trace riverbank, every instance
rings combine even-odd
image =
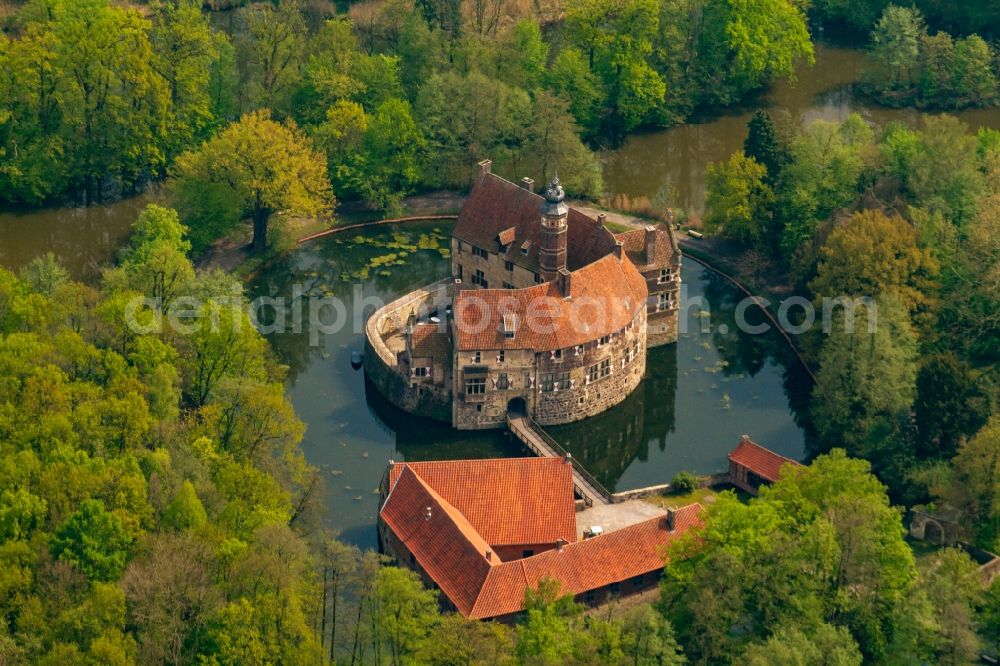
[[[277,238],[267,253],[255,256],[250,250],[253,233],[252,226],[249,220],[215,242],[204,255],[195,262],[198,271],[218,269],[228,272],[245,281],[250,279],[271,262],[292,251],[299,243],[340,227],[353,228],[360,224],[381,222],[385,219],[376,211],[359,202],[347,202],[337,209],[333,224],[314,218],[296,218],[286,221],[272,236]],[[426,218],[458,214],[466,195],[457,191],[443,190],[412,195],[403,200],[398,218],[419,217]]]

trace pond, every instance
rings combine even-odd
[[[627,400],[609,412],[585,421],[549,430],[607,486],[619,490],[666,482],[679,470],[709,473],[726,469],[726,455],[745,432],[784,455],[800,458],[804,455],[804,439],[786,395],[808,395],[808,386],[784,353],[785,347],[776,336],[745,336],[738,333],[732,315],[739,296],[735,289],[690,260],[683,267],[687,301],[703,296],[711,311],[690,308],[679,344],[656,350],[649,357],[647,378]],[[351,365],[351,352],[363,348],[361,329],[353,324],[319,337],[312,346],[307,333],[270,336],[275,350],[289,367],[288,391],[299,415],[309,426],[302,445],[309,460],[322,469],[326,482],[330,522],[346,540],[365,546],[374,546],[378,483],[388,461],[528,455],[501,431],[458,432],[443,423],[413,417],[387,404]],[[361,299],[377,298],[385,301],[449,274],[449,262],[436,247],[445,248],[451,227],[441,224],[421,223],[372,230],[354,240],[353,232],[316,241],[270,267],[250,284],[251,294],[292,297],[294,285],[300,285],[304,295],[341,298],[350,314]]]
[[[879,126],[894,120],[916,126],[922,114],[914,109],[890,109],[867,105],[859,100],[855,84],[870,65],[869,56],[857,49],[836,47],[817,43],[815,47],[815,66],[799,68],[796,82],[780,81],[750,104],[720,114],[694,119],[686,124],[669,129],[632,135],[618,148],[600,153],[605,190],[611,194],[652,197],[663,187],[676,195],[676,206],[701,213],[704,206],[706,169],[708,164],[724,161],[734,152],[741,149],[747,134],[747,123],[755,111],[761,108],[788,115],[793,119],[807,123],[818,119],[841,121],[855,111]],[[982,126],[1000,129],[1000,109],[967,109],[953,114],[974,128]]]

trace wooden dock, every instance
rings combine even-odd
[[[567,451],[553,439],[536,423],[529,416],[509,414],[507,418],[507,427],[514,437],[537,455],[543,457],[560,457],[569,459],[573,466],[573,479],[575,492],[587,505],[615,503],[613,495],[599,482]]]

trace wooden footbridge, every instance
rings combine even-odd
[[[573,480],[575,493],[589,506],[596,504],[614,504],[614,496],[599,482],[567,451],[550,436],[531,418],[523,414],[509,413],[507,417],[507,428],[515,438],[540,457],[563,457],[573,464]]]

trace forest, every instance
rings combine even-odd
[[[338,203],[355,202],[392,216],[410,193],[467,187],[471,163],[488,156],[503,175],[548,178],[557,170],[573,197],[596,200],[605,194],[596,151],[638,131],[681,125],[702,113],[737,107],[811,62],[817,24],[859,36],[876,64],[861,85],[877,104],[937,111],[993,106],[1000,98],[999,3],[922,0],[904,8],[882,0],[566,0],[557,4],[486,0],[386,0],[365,3],[31,0],[0,16],[0,205],[22,208],[72,200],[90,204],[163,183],[170,206],[149,205],[136,220],[130,242],[92,284],[76,283],[50,254],[0,278],[0,664],[748,664],[973,663],[982,651],[1000,651],[1000,582],[984,589],[972,559],[955,547],[916,557],[903,533],[906,507],[953,507],[977,548],[1000,552],[1000,131],[970,128],[949,115],[923,115],[918,125],[875,124],[860,117],[805,123],[777,109],[754,114],[743,149],[709,168],[704,230],[737,246],[741,279],[763,291],[776,280],[817,304],[825,297],[872,297],[880,325],[872,332],[848,332],[846,314],[796,340],[818,381],[802,417],[812,448],[810,465],[746,502],[723,492],[696,537],[673,546],[656,602],[587,611],[549,584],[533,592],[515,626],[472,622],[445,611],[416,574],[344,543],[324,528],[320,471],[307,463],[299,446],[305,429],[285,394],[285,369],[246,316],[244,286],[224,271],[196,271],[194,262],[217,239],[247,224],[258,254],[280,246],[287,217],[335,219]],[[205,305],[186,314],[182,335],[153,309],[134,309],[137,295],[166,305],[192,296]]]

